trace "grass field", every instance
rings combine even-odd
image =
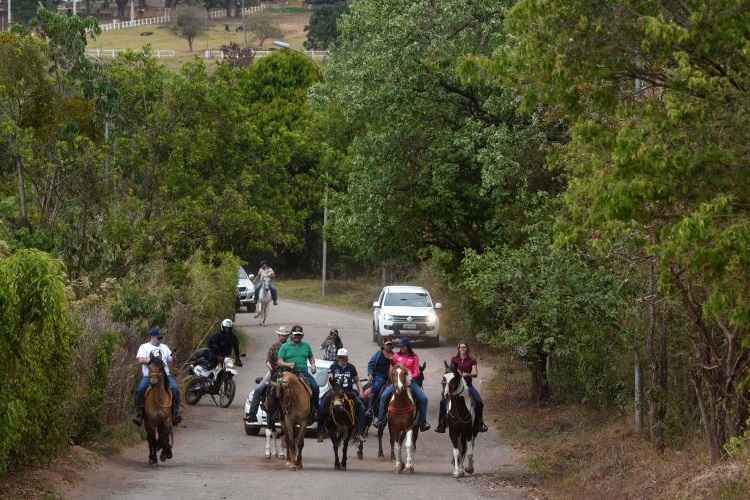
[[[187,41],[174,33],[168,25],[142,27],[125,29],[103,33],[94,40],[89,41],[88,48],[97,49],[140,50],[147,45],[156,50],[173,50],[176,57],[160,59],[169,67],[176,68],[196,57],[202,58],[206,49],[219,49],[222,45],[233,42],[243,45],[245,41],[245,34],[234,30],[242,23],[238,18],[212,20],[208,30],[194,41],[194,50],[190,53]],[[309,20],[309,13],[295,7],[272,9],[272,17],[276,19],[284,35],[282,39],[296,49],[302,49],[306,36],[304,29]],[[259,48],[259,43],[252,34],[248,32],[247,37],[248,46]],[[271,48],[273,40],[266,40],[264,48]],[[229,26],[230,31],[226,31],[225,25]],[[143,33],[151,33],[145,37]]]
[[[328,280],[325,297],[321,296],[321,281],[314,279],[299,279],[297,280],[287,280],[278,282],[280,300],[289,299],[331,306],[359,312],[367,312],[371,310],[371,305],[380,290],[379,284],[374,280]]]

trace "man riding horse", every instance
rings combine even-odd
[[[178,425],[182,419],[180,413],[180,394],[178,385],[175,376],[170,372],[174,365],[174,358],[170,349],[167,345],[161,342],[163,337],[159,328],[156,326],[149,331],[149,341],[141,345],[138,350],[136,356],[137,362],[142,365],[142,378],[136,390],[135,396],[136,415],[132,421],[139,426],[143,424],[144,414],[145,394],[150,385],[149,372],[148,366],[152,359],[151,355],[153,351],[159,351],[159,357],[164,361],[164,369],[171,392],[173,396],[173,421],[174,425]]]
[[[283,326],[276,330],[277,340],[271,346],[268,351],[265,364],[268,370],[268,372],[254,392],[249,411],[250,421],[257,421],[257,414],[260,403],[265,397],[267,389],[270,383],[271,377],[276,371],[278,367],[278,353],[281,347],[288,339],[290,332],[288,328]]]
[[[337,353],[337,357],[336,362],[329,369],[329,380],[339,388],[350,398],[355,402],[356,406],[355,416],[357,433],[360,440],[364,440],[366,420],[365,416],[366,408],[360,396],[360,387],[358,375],[356,368],[348,362],[349,352],[344,348],[340,348]],[[325,422],[327,417],[331,398],[333,391],[328,391],[320,402],[319,412],[321,425]]]
[[[256,276],[257,280],[255,286],[255,303],[258,304],[260,291],[264,278],[268,278],[269,282],[269,287],[271,291],[271,294],[274,305],[278,305],[278,293],[276,288],[271,281],[275,276],[274,270],[270,267],[266,261],[261,261],[261,264]]]
[[[288,368],[294,371],[298,376],[304,380],[311,390],[311,417],[314,422],[318,422],[317,413],[319,398],[319,386],[311,374],[316,372],[315,360],[311,346],[306,342],[302,341],[304,334],[302,326],[294,325],[291,331],[291,341],[284,343],[278,351],[278,366],[284,368]],[[308,370],[308,361],[310,365]]]
[[[419,358],[412,348],[411,342],[407,339],[402,339],[400,352],[395,355],[392,360],[392,364],[404,366],[408,371],[410,375],[410,389],[413,396],[416,399],[418,408],[418,414],[416,423],[419,427],[420,431],[425,432],[431,428],[430,424],[426,421],[427,416],[428,402],[427,396],[417,382],[421,375],[420,364]],[[395,388],[391,383],[383,392],[380,398],[378,415],[379,419],[377,426],[385,425],[386,413],[385,408],[393,395]]]
[[[368,399],[368,413],[371,414],[378,408],[377,402],[383,388],[387,385],[390,374],[391,363],[395,353],[393,351],[393,341],[390,337],[386,337],[383,343],[383,347],[378,351],[373,354],[368,363],[368,377],[370,385],[370,393]]]

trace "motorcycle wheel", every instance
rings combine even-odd
[[[236,386],[235,381],[231,378],[226,378],[223,383],[219,389],[219,406],[223,408],[229,407],[233,401],[235,394],[236,390]]]
[[[195,405],[199,402],[203,395],[202,381],[198,378],[194,377],[187,382],[185,392],[185,402],[190,405]]]

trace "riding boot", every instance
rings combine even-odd
[[[173,416],[172,421],[173,419],[173,425],[175,426],[179,425],[182,421],[182,418],[179,409],[175,407],[173,407]]]
[[[427,422],[425,422],[421,424],[419,428],[420,432],[425,432],[431,429],[431,425]]]
[[[136,410],[136,414],[132,421],[135,425],[140,426],[142,425],[144,418],[144,408],[142,407],[137,407]]]
[[[445,416],[441,415],[440,414],[437,428],[435,430],[436,433],[445,433],[446,431],[446,421]]]

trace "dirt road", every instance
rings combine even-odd
[[[523,493],[511,488],[488,490],[481,487],[481,475],[514,464],[513,450],[502,444],[493,431],[480,435],[476,453],[477,477],[457,480],[450,476],[450,446],[448,437],[430,431],[420,435],[415,461],[416,473],[409,475],[393,474],[391,462],[376,459],[377,444],[371,435],[365,448],[365,459],[361,461],[351,454],[347,472],[334,471],[331,442],[317,443],[315,439],[306,439],[304,451],[304,471],[288,471],[281,460],[266,461],[263,457],[264,438],[245,436],[242,424],[242,406],[256,376],[260,375],[267,348],[275,338],[273,331],[278,325],[299,323],[305,327],[306,339],[316,350],[331,327],[338,327],[351,354],[350,359],[361,373],[366,373],[366,362],[377,348],[371,341],[370,320],[368,316],[286,301],[271,310],[269,326],[263,328],[248,314],[238,314],[237,324],[248,338],[246,362],[237,379],[238,391],[233,405],[227,409],[216,408],[208,400],[186,410],[184,424],[178,428],[175,438],[175,458],[163,465],[151,467],[147,464],[147,446],[145,442],[106,460],[99,466],[84,474],[85,479],[65,494],[65,498],[88,499],[110,498],[117,499],[225,499],[260,498],[292,500],[367,498],[442,499],[491,498],[521,498]],[[442,360],[452,355],[453,347],[418,349],[418,353],[428,364],[425,386],[430,402],[430,421],[436,426]],[[489,367],[482,366],[482,379],[489,379]]]

